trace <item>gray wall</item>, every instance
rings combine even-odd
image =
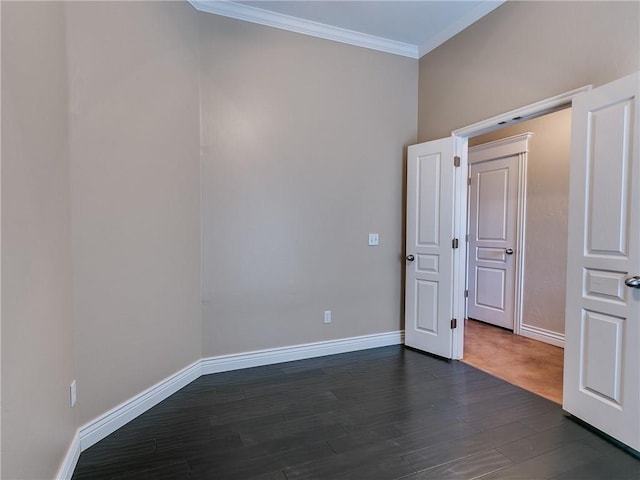
[[[199,96],[198,86],[197,13],[185,2],[68,2],[67,7],[67,29],[71,116],[71,186],[74,307],[80,419],[83,424],[186,366],[201,357]]]
[[[204,193],[204,356],[208,356],[401,330],[401,276],[403,181],[403,147],[415,142],[417,117],[417,61],[210,15],[200,15],[200,28]],[[367,247],[368,232],[380,233],[380,247]],[[323,325],[323,310],[333,311],[333,324]]]
[[[74,412],[69,406],[69,385],[76,375],[73,358],[73,328],[71,300],[71,259],[67,113],[68,109],[64,9],[60,3],[1,2],[2,52],[2,200],[2,313],[2,479],[52,478],[74,435],[76,428]]]
[[[3,324],[2,329],[2,418],[3,478],[53,478],[77,428],[202,357],[401,329],[400,253],[402,249],[403,147],[416,141],[417,109],[417,61],[198,13],[185,2],[132,2],[2,3],[3,140],[2,221]],[[68,408],[69,383],[78,380],[78,406]],[[369,231],[382,235],[379,248],[365,246]],[[201,265],[206,273],[205,322],[201,301]],[[322,325],[323,309],[333,309],[334,324]]]
[[[523,323],[563,334],[564,330],[568,212],[571,108],[560,111],[485,134],[468,140],[471,146],[526,132],[535,133],[529,140],[527,179],[527,210],[525,220],[526,229],[525,240],[525,272],[523,306]]]
[[[634,72],[640,68],[640,2],[562,2],[518,1],[508,2],[419,60],[419,142],[449,136],[451,131],[511,110],[589,84],[600,85]]]

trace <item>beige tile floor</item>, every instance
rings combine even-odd
[[[464,357],[462,361],[477,368],[548,399],[560,404],[562,402],[563,349],[555,346],[514,334],[509,331],[474,320],[465,320]]]

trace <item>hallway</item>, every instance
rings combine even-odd
[[[465,323],[464,356],[462,361],[477,368],[562,405],[563,349],[555,346],[514,334],[509,331],[477,321],[466,319]]]

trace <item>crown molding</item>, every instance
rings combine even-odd
[[[433,50],[460,32],[503,4],[506,0],[488,0],[482,2],[446,28],[418,47],[419,58]]]
[[[254,7],[225,0],[187,0],[195,9],[201,12],[211,13],[227,17],[316,37],[375,50],[416,59],[419,58],[418,46],[410,44],[382,38],[320,23],[302,19],[261,9]]]

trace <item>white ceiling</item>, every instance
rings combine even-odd
[[[505,0],[451,0],[445,1],[423,0],[362,0],[358,1],[344,0],[233,1],[223,0],[187,0],[198,10],[346,43],[414,58],[418,58],[427,53],[502,4]]]

